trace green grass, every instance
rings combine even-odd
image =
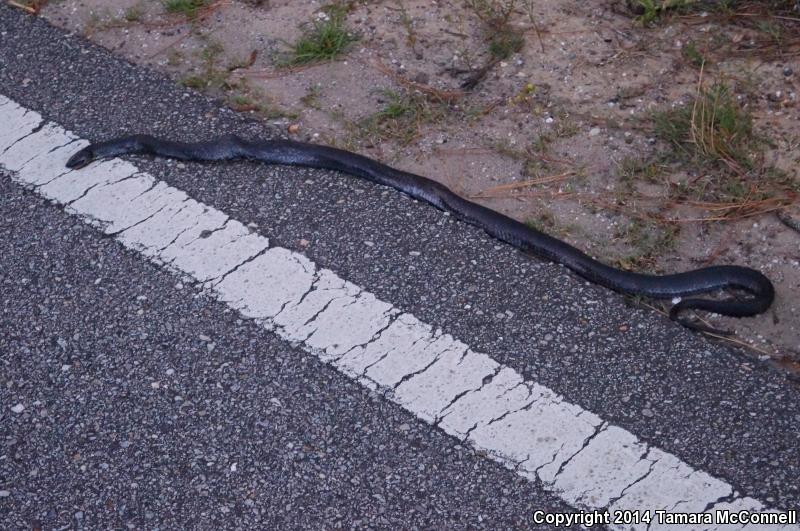
[[[215,41],[211,41],[200,51],[199,55],[202,60],[202,69],[197,73],[186,77],[181,81],[185,86],[199,90],[211,89],[220,90],[228,88],[226,86],[229,75],[228,71],[218,67],[219,59],[224,51],[222,45]]]
[[[203,90],[208,87],[209,83],[206,77],[198,75],[191,75],[185,77],[181,80],[181,84],[187,87],[192,88],[196,90]]]
[[[754,166],[753,152],[758,150],[762,142],[754,133],[752,116],[740,104],[727,85],[718,82],[709,88],[705,88],[688,104],[663,112],[659,112],[654,115],[655,129],[657,136],[671,146],[675,153],[685,159],[709,164],[726,166],[736,172],[751,170]]]
[[[668,14],[673,13],[677,15],[694,15],[705,13],[717,16],[728,23],[749,27],[770,36],[778,48],[783,44],[785,28],[790,27],[797,12],[796,0],[628,0],[628,4],[637,21],[646,26],[662,20],[669,21]]]
[[[556,171],[561,172],[565,169],[559,165],[549,162],[547,156],[551,151],[554,143],[561,139],[569,138],[578,132],[578,126],[564,114],[557,112],[556,125],[550,130],[541,133],[526,144],[521,146],[512,146],[509,142],[502,140],[491,143],[489,147],[499,154],[521,163],[521,175],[530,178],[541,178]]]
[[[224,51],[223,45],[218,42],[214,41],[210,41],[203,49],[200,54],[200,55],[203,60],[209,67],[213,67],[216,63],[219,58]]]
[[[557,225],[556,219],[552,213],[548,211],[544,211],[535,216],[525,220],[525,224],[529,227],[540,232],[549,233],[555,229]]]
[[[405,6],[402,2],[398,2],[398,8],[400,11],[400,21],[406,32],[406,43],[408,46],[414,53],[417,59],[421,59],[421,53],[417,48],[417,35],[413,23],[413,19],[409,14]]]
[[[277,106],[269,95],[260,90],[258,87],[251,86],[246,80],[242,79],[228,83],[228,89],[226,98],[230,106],[238,112],[248,112],[255,113],[264,118],[269,120],[274,119],[295,119],[299,116],[295,113]]]
[[[293,44],[287,57],[280,61],[280,66],[287,67],[297,66],[306,64],[333,60],[342,55],[347,49],[350,44],[358,40],[357,36],[346,27],[346,12],[341,9],[329,9],[326,19],[313,21],[311,29],[307,31]]]
[[[634,219],[614,235],[619,238],[631,248],[630,252],[614,261],[617,267],[627,270],[652,270],[658,257],[675,248],[680,231],[679,225],[650,222]]]
[[[129,8],[124,12],[124,17],[125,21],[130,22],[137,22],[141,20],[144,14],[142,6],[137,5]]]
[[[660,10],[660,5],[657,0],[637,0],[634,9],[638,14],[637,20],[644,25],[648,25],[658,18]]]
[[[670,183],[669,195],[679,201],[688,198],[695,200],[740,205],[724,212],[719,217],[738,215],[748,210],[757,211],[761,204],[787,200],[800,190],[800,182],[789,174],[766,162],[765,148],[771,144],[769,139],[755,132],[751,114],[741,105],[739,100],[725,84],[717,83],[710,87],[701,89],[694,99],[682,106],[653,115],[656,135],[669,146],[670,150],[660,154],[661,160],[680,163],[688,173],[688,180]]]
[[[756,28],[760,31],[768,36],[772,40],[774,45],[780,49],[784,43],[784,28],[780,25],[770,20],[763,20],[756,23]]]
[[[492,57],[502,60],[521,50],[525,42],[524,35],[512,27],[511,22],[518,5],[518,0],[466,0],[466,7],[475,13],[482,22],[488,43],[489,51]]]
[[[506,59],[515,53],[521,50],[524,45],[525,40],[522,34],[511,30],[497,31],[490,39],[489,47],[489,51],[491,55],[499,59]]]
[[[382,93],[386,101],[381,109],[356,123],[357,134],[363,139],[376,143],[386,140],[393,140],[403,145],[409,144],[418,136],[420,125],[445,117],[445,104],[429,102],[423,95],[411,92],[398,92],[386,89]]]
[[[742,106],[727,85],[718,83],[710,87],[701,89],[694,99],[686,104],[654,115],[655,134],[670,147],[670,151],[665,156],[686,165],[691,174],[697,175],[690,186],[676,186],[671,189],[671,195],[676,198],[689,197],[706,201],[727,201],[740,202],[761,198],[766,190],[774,188],[772,183],[763,179],[767,175],[762,164],[764,140],[755,134],[752,116]]]
[[[694,66],[699,68],[704,66],[706,63],[706,59],[705,55],[698,50],[695,43],[692,41],[690,41],[685,44],[681,50],[682,56],[689,62]]]
[[[198,10],[205,7],[209,4],[208,0],[162,0],[166,11],[170,13],[181,14],[189,18],[196,18]]]
[[[543,207],[539,207],[543,209],[537,214],[532,217],[527,218],[524,222],[527,226],[535,230],[551,235],[557,236],[563,238],[576,235],[583,232],[579,226],[575,224],[561,224],[552,213]]]
[[[658,182],[658,177],[662,175],[664,171],[664,165],[657,160],[633,157],[626,157],[620,162],[618,176],[623,183],[631,183],[640,179],[652,184]]]
[[[646,26],[651,24],[664,14],[672,10],[680,10],[684,8],[690,7],[698,3],[696,0],[633,0],[628,3],[637,15],[636,20]]]

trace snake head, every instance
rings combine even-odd
[[[72,169],[77,169],[85,167],[95,159],[95,155],[90,145],[75,153],[66,163],[66,167]]]

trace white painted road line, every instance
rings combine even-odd
[[[764,511],[762,502],[738,494],[728,483],[688,466],[676,457],[638,440],[636,436],[567,401],[549,389],[522,377],[517,372],[389,304],[295,252],[276,246],[215,208],[202,204],[122,160],[104,161],[78,171],[67,171],[64,164],[69,156],[87,143],[55,124],[44,122],[41,116],[0,95],[0,165],[17,182],[52,200],[156,263],[200,282],[221,301],[309,352],[445,432],[469,444],[528,479],[539,482],[578,509],[640,510],[709,513],[718,509]],[[671,529],[674,525],[658,525],[654,517],[653,524],[610,525],[620,529]],[[743,525],[696,525],[695,529],[742,529]],[[759,529],[800,529],[796,525],[759,527]]]

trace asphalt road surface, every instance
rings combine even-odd
[[[620,517],[599,526],[617,529],[741,529],[716,522],[677,527],[669,515],[727,510],[795,517],[800,501],[800,393],[796,382],[754,358],[708,341],[553,264],[537,261],[434,209],[395,192],[336,173],[244,163],[201,164],[127,157],[68,172],[63,161],[87,142],[136,131],[191,141],[231,133],[264,138],[281,133],[235,114],[157,74],[129,64],[86,41],[0,5],[0,519],[2,529],[113,528],[551,528],[556,515]],[[797,529],[795,524],[745,526],[749,529]]]

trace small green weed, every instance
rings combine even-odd
[[[511,20],[517,5],[517,0],[467,0],[466,4],[468,8],[476,14],[483,24],[489,46],[489,51],[493,58],[502,60],[521,50],[525,42],[523,34],[511,27]]]
[[[137,5],[127,8],[123,14],[125,21],[130,22],[137,22],[141,20],[144,14],[143,9],[141,5]]]
[[[208,0],[162,0],[166,11],[170,13],[181,14],[191,19],[195,18],[200,10],[208,5]]]
[[[344,53],[350,44],[357,41],[359,37],[348,29],[345,23],[346,11],[342,9],[329,9],[326,18],[313,21],[311,29],[299,38],[291,47],[289,56],[280,61],[280,66],[287,67],[297,66],[316,62],[329,61],[335,59]]]
[[[414,53],[417,59],[422,59],[422,53],[417,47],[417,35],[414,26],[413,20],[402,1],[398,1],[397,6],[400,12],[400,21],[406,32],[406,42],[409,47]]]
[[[201,90],[205,89],[208,85],[208,81],[205,77],[198,75],[191,75],[185,77],[181,80],[181,84],[187,87],[197,90]]]
[[[656,20],[659,14],[660,5],[655,2],[658,0],[638,0],[638,3],[635,9],[639,14],[637,20],[646,26]]]
[[[629,253],[615,261],[615,265],[626,270],[651,270],[655,264],[657,258],[675,247],[680,230],[678,224],[666,224],[649,221],[634,219],[614,235],[621,240],[632,249]]]
[[[198,90],[211,89],[225,89],[229,75],[227,71],[218,67],[219,58],[224,51],[222,45],[214,41],[210,41],[202,50],[199,55],[202,59],[203,67],[200,73],[191,75],[183,79],[182,82],[185,86]]]
[[[322,93],[321,85],[315,84],[308,88],[305,95],[300,98],[300,102],[307,107],[317,110],[322,109],[319,100]]]
[[[357,124],[361,137],[376,142],[389,139],[394,140],[403,145],[407,145],[418,136],[419,128],[423,123],[430,122],[443,117],[445,112],[445,104],[429,101],[424,95],[413,92],[405,92],[401,93],[387,89],[383,94],[386,100],[385,104],[381,109],[362,120]]]
[[[521,33],[513,31],[504,31],[496,33],[490,38],[489,49],[491,55],[499,59],[506,59],[515,53],[521,50],[524,45],[524,38]]]
[[[641,179],[649,183],[656,183],[659,176],[663,174],[664,166],[656,160],[647,159],[632,157],[626,157],[619,163],[619,176],[622,181],[633,181]]]
[[[696,45],[693,41],[689,41],[683,47],[681,51],[683,57],[688,61],[694,66],[699,68],[704,66],[706,63],[706,56],[697,49]]]
[[[557,224],[554,215],[548,211],[543,211],[543,212],[534,217],[529,218],[524,222],[527,226],[535,230],[546,233],[553,230]]]
[[[629,0],[629,4],[631,8],[637,15],[636,20],[645,26],[649,25],[659,18],[663,14],[669,10],[685,7],[696,0]]]

